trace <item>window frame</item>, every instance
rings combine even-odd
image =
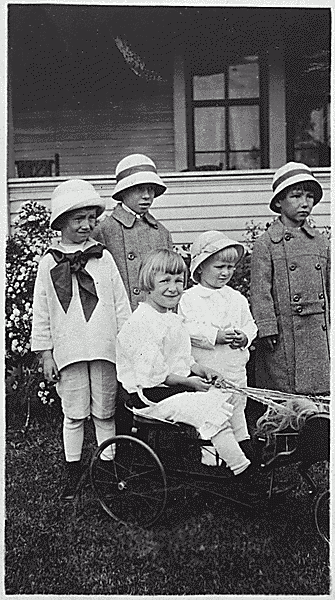
[[[205,100],[193,100],[193,77],[199,74],[195,70],[187,69],[186,82],[186,102],[187,154],[187,160],[188,170],[194,170],[201,171],[202,167],[196,167],[195,133],[194,121],[195,108],[208,107],[221,107],[225,108],[225,149],[219,151],[225,154],[227,167],[222,170],[234,170],[229,168],[229,153],[239,153],[230,149],[229,142],[230,133],[229,128],[229,108],[236,106],[259,106],[259,112],[260,161],[260,169],[269,168],[269,132],[268,83],[268,67],[263,54],[259,51],[255,51],[254,53],[248,52],[248,55],[254,54],[258,57],[259,79],[259,98],[228,98],[229,76],[228,78],[230,63],[225,64],[223,71],[225,74],[225,98],[221,99]],[[213,154],[213,150],[207,152]],[[242,150],[240,152],[246,152]]]

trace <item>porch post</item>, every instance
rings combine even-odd
[[[11,178],[15,177],[15,164],[14,141],[14,134],[13,117],[12,104],[11,81],[10,62],[9,60],[8,71],[8,78],[7,111],[7,129],[8,127],[7,136],[7,177]]]
[[[268,62],[269,74],[269,167],[276,170],[286,162],[286,109],[285,86],[285,60],[284,45],[282,39],[277,39],[275,43],[270,45],[269,50],[269,64]]]
[[[15,178],[15,163],[14,140],[13,112],[12,107],[11,79],[11,68],[10,53],[9,51],[8,64],[8,70],[7,93],[7,178]],[[7,190],[6,198],[7,228],[7,235],[10,236],[11,226],[11,215],[9,194]]]
[[[187,168],[187,140],[186,117],[186,95],[185,72],[184,57],[178,54],[176,54],[174,59],[173,92],[174,122],[174,138],[175,160],[175,171],[181,171]]]

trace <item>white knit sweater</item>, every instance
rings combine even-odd
[[[57,297],[49,272],[56,263],[51,254],[46,254],[40,261],[34,291],[32,337],[32,351],[53,350],[53,356],[58,368],[61,369],[71,363],[101,359],[113,362],[116,360],[115,351],[116,336],[131,313],[129,302],[122,280],[111,254],[106,249],[101,258],[91,258],[87,263],[85,269],[93,278],[99,300],[88,322],[86,322],[79,296],[78,285],[75,275],[72,276],[73,296],[67,313],[65,313]],[[88,240],[83,246],[75,247],[63,246],[61,242],[56,243],[56,247],[63,252],[72,252],[85,249],[97,243],[93,240]]]

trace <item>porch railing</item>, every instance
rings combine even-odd
[[[268,207],[274,169],[254,171],[162,173],[162,177],[168,187],[167,191],[154,202],[152,212],[171,232],[175,244],[191,243],[200,231],[216,229],[228,232],[231,237],[243,241],[243,233],[247,222],[265,223],[275,216]],[[13,226],[13,222],[23,202],[36,200],[50,207],[50,199],[53,189],[71,176],[62,176],[46,178],[8,179],[8,232]],[[314,173],[324,189],[323,198],[313,211],[313,219],[319,228],[330,224],[330,168],[316,168]],[[108,213],[115,204],[111,196],[115,185],[115,177],[99,175],[86,177],[106,200]]]

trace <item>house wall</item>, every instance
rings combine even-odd
[[[190,244],[200,232],[212,229],[216,229],[228,232],[231,237],[242,241],[246,223],[252,221],[265,224],[275,216],[268,207],[274,170],[261,170],[256,172],[245,171],[196,173],[165,173],[163,178],[168,188],[167,192],[155,200],[152,212],[171,232],[175,244]],[[50,207],[50,198],[53,188],[65,178],[19,179],[10,179],[8,185],[11,225],[23,202],[36,200]],[[321,201],[314,209],[313,216],[316,226],[322,227],[330,224],[330,168],[318,168],[313,172],[323,187],[324,195]],[[111,197],[115,184],[115,178],[107,176],[86,177],[106,200],[108,212],[115,203]]]
[[[160,172],[182,171],[187,168],[187,126],[186,77],[184,57],[179,50],[174,57],[173,82],[161,84],[151,92],[134,94],[136,98],[112,100],[110,108],[99,108],[88,110],[72,110],[14,113],[14,160],[53,158],[57,151],[60,156],[60,175],[83,175],[112,174],[119,159],[133,152],[146,153],[154,159]],[[267,58],[268,63],[269,123],[269,166],[276,169],[286,161],[285,71],[283,53],[283,47],[279,53],[277,47],[270,46]]]
[[[161,85],[154,95],[144,95],[125,101],[113,101],[110,108],[85,110],[62,110],[58,112],[36,112],[14,113],[14,150],[15,160],[26,159],[52,159],[57,151],[60,156],[60,172],[61,176],[108,174],[114,174],[116,165],[120,159],[128,154],[139,152],[149,155],[155,160],[159,171],[174,171],[175,164],[172,85]]]

